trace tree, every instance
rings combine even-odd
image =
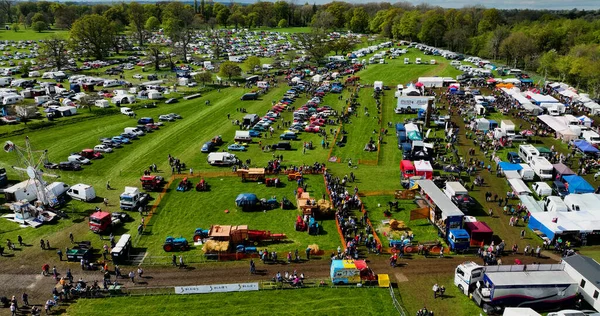
[[[76,8],[80,6],[72,5],[65,5],[61,3],[52,3],[51,9],[54,15],[55,25],[57,28],[70,29],[79,16]]]
[[[188,51],[190,42],[193,40],[195,29],[199,24],[198,17],[194,16],[192,8],[188,5],[184,5],[180,2],[170,2],[165,9],[165,19],[163,25],[164,25],[166,34],[172,39],[174,48],[176,48],[181,54],[183,61],[187,63]],[[179,45],[175,47],[175,43],[179,43]]]
[[[143,6],[136,2],[132,2],[129,6],[129,17],[131,25],[136,36],[138,41],[138,44],[141,48],[144,44],[145,35],[146,31],[145,24],[146,20],[145,16],[145,10]]]
[[[162,50],[163,50],[163,46],[158,44],[154,44],[147,45],[146,51],[148,56],[154,65],[155,72],[160,70],[160,63],[164,57]]]
[[[332,14],[326,11],[318,11],[313,17],[311,22],[311,26],[317,30],[320,31],[325,31],[330,29],[334,27],[334,18]]]
[[[244,17],[241,11],[240,10],[236,10],[235,12],[228,17],[228,23],[232,25],[237,29],[238,29],[239,25],[243,25],[245,21]]]
[[[503,26],[502,26],[495,28],[492,33],[488,42],[488,47],[493,59],[497,59],[500,51],[500,47],[502,42],[510,35],[510,31],[507,27]]]
[[[227,25],[228,19],[231,13],[228,7],[223,6],[217,13],[216,18],[218,22],[221,26],[227,27]]]
[[[283,28],[287,27],[288,23],[289,22],[285,19],[281,19],[280,21],[279,19],[278,28]]]
[[[399,23],[395,24],[392,29],[392,34],[393,32],[395,38],[402,38],[407,39],[411,41],[417,36],[418,32],[418,27],[420,12],[415,10],[416,11],[410,11],[405,13],[400,20]]]
[[[369,16],[366,12],[363,7],[358,7],[353,10],[353,15],[349,23],[349,26],[350,30],[356,33],[362,33],[366,32],[369,26]]]
[[[20,25],[17,23],[13,23],[11,24],[11,28],[14,32],[18,32],[20,29]]]
[[[45,22],[41,21],[36,21],[38,22],[33,23],[32,27],[34,31],[41,33],[43,31],[47,29],[47,26]]]
[[[79,99],[79,105],[84,108],[87,108],[91,113],[94,106],[95,101],[94,98],[90,95],[86,95],[88,94],[81,96]]]
[[[244,63],[246,67],[248,70],[253,72],[254,73],[256,68],[259,67],[260,67],[261,62],[259,57],[254,56],[249,56]]]
[[[345,14],[348,10],[348,4],[344,2],[335,2],[335,1],[328,4],[325,10],[333,16],[333,24],[334,28],[340,29],[344,27],[346,21],[345,18]]]
[[[211,82],[212,80],[212,74],[206,71],[204,71],[195,75],[194,78],[197,82],[201,82],[203,86],[208,82]]]
[[[491,8],[484,11],[481,19],[478,25],[478,31],[480,35],[484,33],[495,29],[501,22],[501,16],[499,11],[495,8]]]
[[[148,18],[145,24],[145,29],[150,31],[154,31],[158,29],[160,26],[160,21],[154,16],[152,16]]]
[[[0,0],[0,12],[4,12],[4,14],[6,14],[8,24],[9,23],[13,23],[14,19],[13,20],[13,16],[15,13],[15,1],[13,0]]]
[[[37,22],[42,22],[47,23],[46,18],[43,13],[38,12],[33,15],[31,19],[31,23],[32,25],[36,23]]]
[[[501,45],[500,50],[507,59],[508,60],[512,60],[512,65],[515,69],[520,62],[527,66],[529,60],[535,53],[536,48],[535,47],[529,36],[522,32],[515,32],[502,41]]]
[[[43,41],[40,45],[40,53],[38,58],[43,62],[51,65],[58,70],[61,70],[64,66],[68,64],[69,55],[68,50],[68,42],[64,38],[54,35]]]
[[[427,44],[438,46],[442,44],[444,34],[446,30],[445,21],[444,16],[436,11],[427,11],[424,17],[424,20],[422,24],[421,29],[418,35],[419,39]]]
[[[103,16],[94,14],[84,16],[76,21],[73,25],[70,32],[70,36],[77,49],[83,52],[87,55],[95,57],[97,59],[102,59],[107,56],[113,44],[113,38],[116,34],[113,25]]]
[[[317,64],[319,65],[322,59],[330,52],[330,48],[325,41],[326,37],[325,33],[321,32],[312,32],[310,33],[302,33],[298,34],[298,38],[302,41],[306,51]]]
[[[224,77],[227,77],[230,81],[232,77],[236,76],[240,76],[242,71],[241,69],[238,65],[233,62],[229,61],[225,61],[220,65],[220,69],[219,74]]]
[[[337,55],[339,51],[343,54],[353,49],[354,45],[355,44],[346,37],[340,37],[340,38],[331,44],[330,47],[335,53]]]

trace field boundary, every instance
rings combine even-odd
[[[395,292],[391,284],[390,283],[389,289],[390,295],[392,299],[392,302],[397,311],[398,311],[399,315],[403,316],[407,316],[407,313],[404,308],[398,301],[396,297]]]

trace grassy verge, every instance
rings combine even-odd
[[[391,301],[388,289],[368,288],[319,288],[317,289],[282,290],[276,292],[268,291],[190,295],[151,296],[137,297],[125,297],[91,300],[81,300],[67,308],[68,315],[116,315],[120,314],[137,315],[144,315],[160,313],[183,315],[198,315],[199,311],[203,315],[212,315],[221,314],[225,315],[246,314],[251,310],[253,315],[304,315],[309,312],[321,315],[347,315],[349,310],[360,310],[362,315],[391,315],[396,313]],[[135,305],[135,309],[130,308]]]

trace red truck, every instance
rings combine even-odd
[[[164,179],[160,176],[149,175],[145,175],[140,178],[140,180],[142,184],[143,189],[147,190],[148,191],[156,191],[162,189],[162,187],[164,183]]]
[[[98,211],[90,215],[89,224],[89,228],[95,233],[101,233],[105,231],[110,230],[112,226],[112,220],[111,213],[102,211]]]

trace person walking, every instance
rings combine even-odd
[[[312,248],[308,247],[306,249],[306,254],[307,260],[310,260],[310,255],[311,249]]]
[[[255,274],[256,273],[255,264],[253,260],[251,258],[250,263],[250,272],[251,274]]]
[[[57,255],[59,256],[59,260],[62,261],[63,261],[63,253],[60,248],[57,250]]]
[[[433,285],[432,290],[434,295],[434,299],[436,299],[438,294],[439,288],[437,283]]]
[[[183,268],[184,267],[184,263],[182,255],[180,255],[179,258],[179,268]]]
[[[135,273],[132,271],[130,271],[128,275],[131,280],[132,283],[135,283],[134,279],[135,277]]]
[[[172,255],[172,264],[173,266],[177,266],[177,259],[176,255]]]
[[[439,289],[440,295],[440,297],[443,301],[445,290],[445,289],[444,285],[441,285]]]
[[[22,295],[22,299],[24,306],[29,306],[28,297],[28,295],[25,291]]]
[[[21,235],[18,235],[17,239],[20,246],[22,247],[23,245],[23,239]]]
[[[142,268],[140,267],[142,266],[138,267],[137,271],[139,278],[143,278],[143,274],[144,272]]]
[[[71,233],[70,231],[69,236],[70,241],[73,245],[74,241],[74,237],[72,232]]]
[[[525,235],[525,230],[523,230],[525,229],[521,230],[520,235],[520,239],[524,239]]]

